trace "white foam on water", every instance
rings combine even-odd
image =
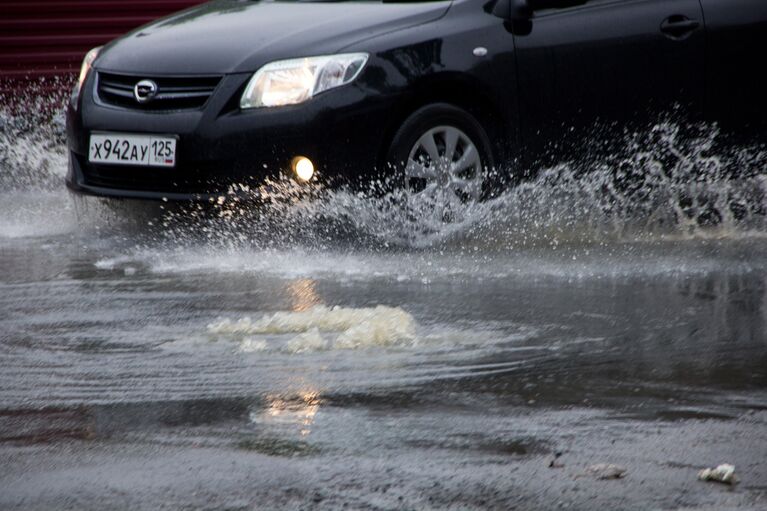
[[[315,327],[307,331],[292,338],[286,345],[286,350],[291,353],[296,354],[318,351],[322,351],[331,348],[332,345],[324,338],[319,329]],[[343,347],[336,344],[337,347],[341,348]]]
[[[239,351],[246,353],[262,352],[268,350],[268,344],[265,340],[249,337],[245,337],[240,343],[239,347]]]
[[[94,265],[97,269],[104,270],[114,270],[120,268],[124,269],[133,267],[129,264],[141,259],[140,257],[125,255],[117,256],[99,260],[94,263]]]
[[[393,346],[411,346],[417,344],[416,323],[412,315],[398,307],[379,306],[368,308],[357,308],[316,306],[310,309],[302,311],[282,311],[267,315],[255,321],[247,317],[238,320],[222,319],[207,326],[208,334],[216,338],[227,338],[239,340],[241,351],[264,351],[269,341],[251,339],[253,335],[272,336],[276,345],[282,340],[282,351],[294,354],[326,350],[347,350]]]

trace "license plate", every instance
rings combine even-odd
[[[169,167],[174,167],[176,158],[176,139],[171,137],[148,135],[118,134],[92,134],[90,139],[89,154],[89,161],[93,163],[102,163],[120,165]]]

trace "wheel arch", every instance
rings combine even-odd
[[[397,131],[414,112],[427,105],[443,103],[460,108],[473,116],[486,132],[491,145],[495,162],[499,165],[513,156],[508,143],[514,140],[514,132],[510,119],[503,112],[500,102],[495,100],[482,84],[462,73],[441,73],[421,79],[410,86],[408,94],[397,103],[384,131],[383,141],[378,157],[380,168],[384,168],[387,153]]]

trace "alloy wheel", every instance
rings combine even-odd
[[[481,198],[484,180],[482,162],[479,150],[466,133],[453,126],[439,126],[428,130],[418,139],[411,149],[405,169],[405,185],[411,202],[430,204],[434,218],[440,218],[444,221],[457,220],[455,216],[463,209],[478,202]]]

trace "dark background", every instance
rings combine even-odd
[[[20,83],[31,81],[47,83],[54,87],[57,80],[69,78],[78,72],[83,57],[89,49],[103,44],[135,28],[162,16],[203,2],[199,0],[1,0],[0,8],[0,89],[18,88]]]

